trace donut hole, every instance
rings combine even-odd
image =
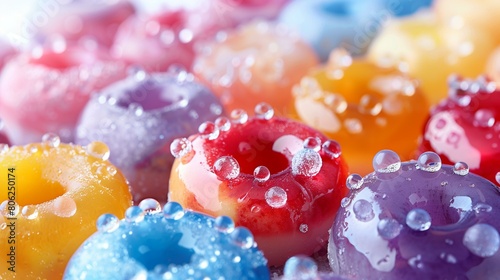
[[[38,205],[55,199],[63,195],[66,191],[62,185],[57,182],[44,180],[40,177],[34,177],[35,179],[28,178],[28,182],[24,183],[28,191],[23,192],[15,198],[20,206],[33,205]]]
[[[262,143],[259,145],[253,145],[247,142],[241,142],[238,146],[238,153],[233,154],[233,156],[238,162],[240,166],[240,172],[247,174],[252,174],[257,167],[262,166],[266,166],[269,170],[271,174],[276,174],[281,172],[290,166],[289,162],[287,158],[282,154],[273,150],[273,143]]]
[[[161,236],[161,239],[154,239],[155,234],[141,235],[141,245],[137,246],[139,244],[129,243],[129,257],[133,259],[141,264],[151,271],[159,265],[167,267],[170,265],[180,266],[190,264],[195,253],[192,244],[185,244],[184,235],[178,232],[169,232]],[[193,241],[191,238],[186,241]],[[187,247],[181,245],[181,243],[187,246]]]
[[[124,96],[117,101],[117,106],[127,109],[130,105],[135,104],[140,105],[144,111],[150,111],[172,107],[177,104],[178,106],[185,99],[182,94],[182,90],[163,89],[164,85],[157,83],[150,79],[148,79],[143,82],[138,84],[134,83],[134,88],[132,93]]]
[[[78,50],[69,50],[59,53],[52,50],[44,50],[43,55],[36,57],[31,57],[30,63],[44,66],[50,68],[61,70],[79,66],[79,65],[92,63],[95,61],[95,57],[89,52]]]

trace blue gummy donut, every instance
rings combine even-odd
[[[130,207],[125,214],[125,219],[121,220],[110,214],[104,214],[97,221],[98,231],[83,243],[70,260],[63,279],[67,280],[74,279],[146,279],[150,280],[157,279],[218,279],[269,279],[270,275],[267,265],[267,261],[257,246],[250,231],[243,227],[236,227],[230,218],[225,216],[214,218],[195,212],[184,210],[181,205],[175,202],[168,202],[162,211],[159,203],[152,199],[145,199],[137,206]]]

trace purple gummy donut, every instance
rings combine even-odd
[[[484,178],[470,173],[466,163],[460,162],[454,165],[442,165],[440,157],[432,152],[423,153],[417,161],[401,162],[398,155],[392,151],[382,150],[374,158],[373,163],[375,171],[363,178],[355,173],[347,178],[347,184],[351,191],[342,201],[342,205],[332,229],[329,242],[329,261],[333,271],[349,278],[360,279],[496,279],[500,273],[500,235],[500,193],[498,187]]]
[[[85,145],[93,141],[102,141],[108,145],[111,153],[110,160],[123,171],[130,183],[135,202],[148,197],[154,198],[162,202],[166,202],[168,189],[168,180],[172,163],[174,159],[170,152],[170,144],[175,138],[184,137],[196,133],[199,125],[208,120],[214,120],[224,112],[218,100],[207,88],[194,81],[193,76],[183,70],[171,71],[167,73],[148,74],[140,69],[125,79],[109,86],[90,100],[82,114],[77,129],[76,143]]]

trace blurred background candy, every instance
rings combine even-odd
[[[428,103],[417,80],[396,68],[379,66],[362,57],[352,58],[348,52],[342,49],[335,49],[331,54],[328,63],[305,76],[293,88],[294,97],[290,116],[303,122],[325,133],[328,137],[337,141],[340,145],[351,172],[359,173],[365,175],[371,171],[371,159],[380,149],[389,148],[395,150],[406,160],[411,159],[418,144],[418,139],[428,111]]]
[[[16,51],[14,48],[7,40],[3,39],[0,36],[0,74],[1,76],[1,71],[5,63],[14,55]]]
[[[244,25],[221,36],[214,42],[206,47],[198,54],[193,67],[193,72],[215,92],[228,112],[235,109],[241,109],[251,112],[258,103],[265,102],[273,107],[277,115],[284,115],[291,100],[291,88],[309,69],[317,64],[318,60],[312,49],[293,32],[284,26],[261,21],[256,21]]]
[[[12,58],[5,66],[0,77],[0,116],[5,124],[5,130],[13,144],[20,145],[39,141],[46,132],[56,133],[64,143],[73,141],[75,127],[81,111],[93,93],[126,76],[125,64],[112,58],[104,51],[100,49],[90,49],[85,46],[68,44],[63,40],[58,40],[52,46],[38,47],[29,52],[25,51]]]
[[[164,203],[167,199],[168,182],[170,171],[174,158],[170,153],[170,144],[175,138],[186,137],[198,131],[199,125],[208,120],[214,120],[223,114],[222,106],[210,90],[193,79],[193,75],[181,70],[162,73],[149,74],[141,70],[137,70],[125,79],[112,84],[102,90],[99,95],[94,95],[83,111],[77,128],[76,143],[85,145],[93,141],[101,141],[108,144],[111,154],[110,160],[120,168],[130,182],[134,201],[138,202],[145,198],[153,198]]]

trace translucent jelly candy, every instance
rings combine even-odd
[[[99,95],[94,95],[85,108],[77,126],[76,143],[85,145],[92,141],[101,141],[107,143],[111,151],[110,160],[122,170],[131,184],[134,201],[138,202],[145,198],[153,198],[166,203],[168,188],[168,182],[170,171],[174,158],[170,153],[170,145],[175,138],[184,137],[197,132],[199,125],[206,121],[215,119],[223,113],[222,106],[210,90],[194,81],[192,75],[183,70],[173,72],[149,74],[141,70],[131,73],[127,79],[115,83],[103,89]]]
[[[339,211],[331,232],[329,243],[329,256],[332,269],[343,276],[354,279],[495,279],[500,273],[499,263],[500,259],[500,219],[500,193],[497,187],[482,177],[469,173],[464,169],[465,163],[453,166],[442,164],[438,155],[432,152],[423,153],[417,161],[401,162],[393,151],[383,150],[376,155],[373,165],[375,171],[363,178],[359,186],[351,189],[350,194],[343,199],[343,207]]]
[[[34,5],[35,8],[32,14],[33,20],[36,23],[41,22],[45,16],[46,24],[40,24],[37,37],[45,37],[41,40],[50,40],[52,36],[62,36],[68,41],[92,40],[104,46],[109,47],[113,42],[116,31],[121,23],[135,12],[133,5],[128,0],[81,0],[61,1],[38,1],[39,5]]]
[[[426,124],[422,142],[419,148],[420,153],[431,150],[439,154],[445,163],[452,164],[463,161],[467,163],[471,172],[476,173],[494,182],[496,174],[500,171],[500,119],[500,91],[495,83],[488,81],[486,77],[481,77],[476,80],[469,80],[458,77],[452,77],[449,81],[449,97],[432,109],[430,116]]]
[[[32,53],[21,53],[10,60],[4,68],[0,77],[0,117],[5,123],[5,129],[13,144],[25,144],[38,141],[45,133],[50,132],[58,134],[63,142],[69,142],[73,141],[75,125],[81,112],[92,93],[103,88],[109,84],[126,76],[125,67],[123,63],[114,60],[101,50],[97,49],[88,49],[83,46],[67,44],[64,40],[54,46],[54,48],[35,48]]]
[[[452,74],[474,77],[483,73],[488,57],[496,45],[493,39],[488,34],[479,32],[462,24],[446,24],[438,20],[431,14],[420,14],[415,16],[389,22],[369,48],[368,57],[374,62],[385,65],[398,65],[421,82],[421,86],[431,104],[436,104],[442,99],[446,97],[447,91],[446,79]]]
[[[392,67],[380,67],[362,58],[353,59],[345,50],[337,49],[332,52],[328,63],[305,77],[293,88],[294,102],[290,115],[319,130],[342,145],[342,153],[347,161],[350,171],[366,175],[371,169],[371,159],[380,149],[389,148],[394,150],[401,154],[404,159],[410,159],[418,145],[417,140],[421,133],[421,129],[428,113],[428,104],[416,81],[404,73]]]
[[[198,213],[184,210],[177,202],[168,202],[162,210],[157,200],[146,199],[137,206],[130,207],[125,213],[125,219],[121,220],[111,214],[103,214],[97,221],[98,232],[91,236],[78,250],[70,260],[63,279],[149,279],[153,280],[168,279],[259,279],[265,280],[270,278],[267,262],[254,240],[250,231],[243,227],[237,227],[227,215],[214,218]]]
[[[287,106],[291,99],[291,88],[309,69],[317,64],[317,59],[311,48],[294,33],[281,26],[258,21],[250,23],[219,37],[218,41],[208,46],[197,56],[193,68],[194,73],[210,86],[221,101],[228,112],[239,108],[250,111],[260,102],[266,102],[273,106],[277,115],[284,115]]]
[[[484,32],[498,43],[500,43],[500,30],[497,28],[500,23],[500,2],[495,0],[482,0],[478,1],[470,0],[436,0],[435,3],[434,8],[439,17],[445,21],[455,25],[463,25],[471,27],[477,32]]]
[[[60,279],[71,256],[85,239],[93,233],[95,221],[102,213],[109,212],[123,218],[123,213],[132,203],[128,185],[123,175],[107,159],[109,151],[104,143],[96,142],[84,147],[61,143],[59,137],[53,134],[48,134],[43,137],[43,142],[21,146],[10,147],[0,144],[0,182],[4,187],[0,188],[0,249],[5,258],[0,264],[0,279]],[[15,273],[9,269],[14,266]]]
[[[297,254],[311,254],[318,250],[325,244],[328,229],[340,204],[340,199],[346,193],[345,180],[347,176],[347,169],[338,144],[308,126],[283,118],[273,117],[273,109],[267,104],[260,104],[255,108],[256,116],[250,119],[244,110],[234,110],[229,119],[224,118],[202,124],[197,135],[174,142],[173,149],[177,158],[172,169],[169,188],[169,200],[181,203],[184,207],[216,216],[227,215],[234,219],[235,223],[249,228],[271,265],[282,265],[290,257]]]

